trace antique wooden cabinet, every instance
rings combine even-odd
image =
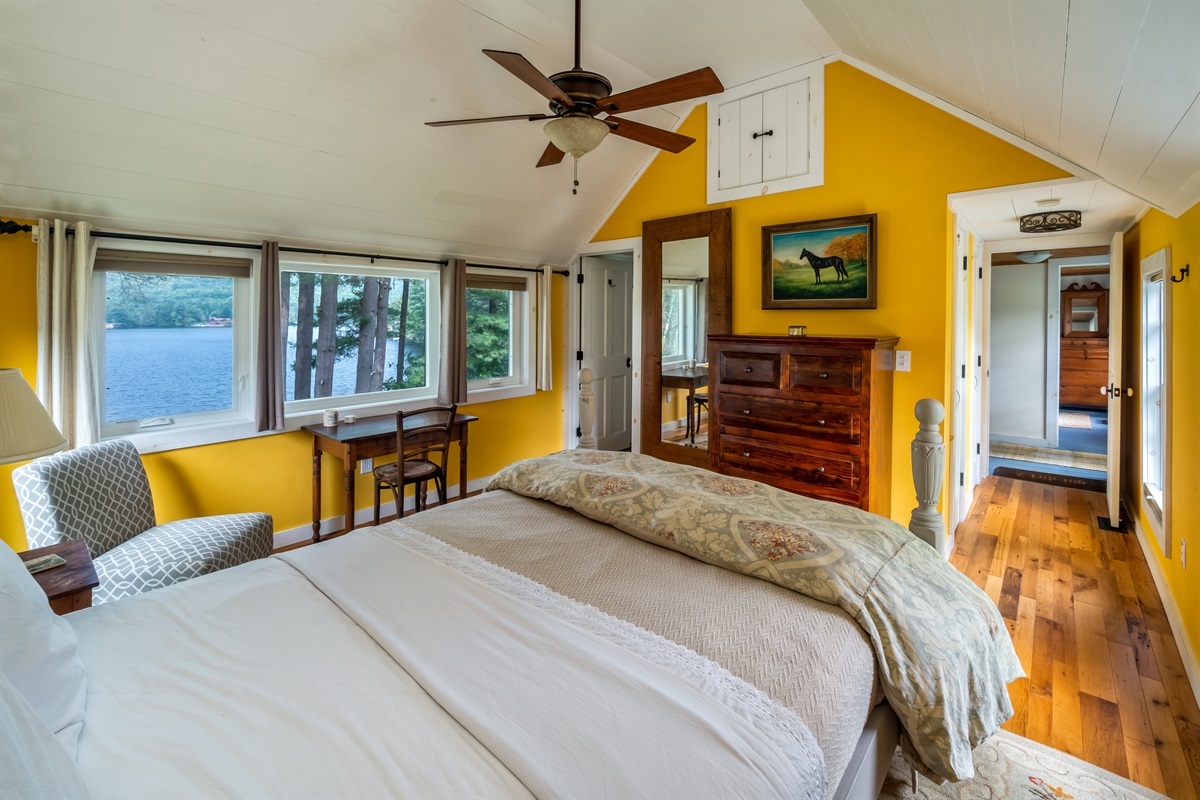
[[[715,467],[721,473],[755,479],[800,494],[851,505],[888,516],[890,512],[892,369],[897,338],[742,335],[710,336],[710,390]]]

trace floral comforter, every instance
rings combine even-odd
[[[883,688],[927,774],[953,780],[973,778],[972,749],[1013,714],[1006,685],[1024,674],[998,611],[986,594],[898,523],[855,508],[798,496],[766,485],[635,454],[575,450],[513,464],[496,475],[487,490],[504,489],[566,507],[645,540],[669,547],[723,568],[757,577],[846,610],[865,631],[875,652]]]

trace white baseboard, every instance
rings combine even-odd
[[[1132,519],[1131,523],[1155,584],[1173,633],[1194,697],[1200,702],[1200,666],[1174,596],[1169,590],[1169,586],[1139,519]]]
[[[274,532],[273,546],[276,550],[299,543],[311,541],[313,533],[311,523]],[[320,529],[322,536],[342,530],[344,526],[344,514],[322,519]],[[373,520],[373,507],[355,509],[356,525],[370,524]],[[491,481],[493,475],[468,481],[468,494],[481,490]],[[395,514],[395,501],[381,503],[381,516],[386,517]],[[448,487],[448,498],[453,499],[459,496],[459,483],[454,483]],[[405,497],[405,512],[413,509],[414,497]]]

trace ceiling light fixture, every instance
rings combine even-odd
[[[1040,263],[1046,260],[1052,254],[1048,251],[1033,251],[1015,254],[1016,258],[1024,263],[1031,264]]]
[[[1082,213],[1077,210],[1053,210],[1062,200],[1052,197],[1034,202],[1045,210],[1021,216],[1019,220],[1019,230],[1023,233],[1041,233],[1058,232],[1080,228]]]
[[[608,124],[585,113],[569,113],[545,124],[543,131],[554,146],[563,152],[573,157],[575,164],[574,187],[578,186],[578,162],[579,158],[595,149],[609,132],[610,128]],[[573,189],[573,194],[577,194],[577,188]]]

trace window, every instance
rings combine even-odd
[[[469,393],[486,392],[479,400],[497,399],[498,390],[519,388],[519,391],[504,391],[505,398],[532,393],[532,382],[528,373],[534,357],[532,350],[534,343],[531,306],[532,278],[511,272],[491,271],[476,271],[468,274],[466,289],[467,333],[467,367],[468,389]]]
[[[1167,272],[1167,255],[1165,250],[1154,254],[1142,262],[1142,342],[1141,365],[1142,397],[1141,431],[1142,449],[1141,460],[1144,507],[1162,552],[1169,557],[1170,553],[1165,521],[1166,498],[1167,398],[1167,383],[1169,372],[1166,368],[1169,336],[1169,296],[1164,279]]]
[[[429,396],[436,392],[438,348],[438,274],[432,270],[368,269],[315,272],[316,265],[288,262],[281,264],[281,294],[287,305],[284,350],[285,406],[289,413],[319,410],[326,407],[355,406]]]
[[[250,330],[249,309],[251,259],[244,257],[204,256],[125,250],[101,250],[97,253],[93,294],[97,331],[98,372],[104,384],[99,394],[102,437],[124,436],[153,430],[242,421],[249,419]]]
[[[669,279],[663,283],[662,316],[662,360],[664,364],[686,361],[693,357],[693,329],[695,309],[696,284],[692,282],[682,283],[669,283]]]

